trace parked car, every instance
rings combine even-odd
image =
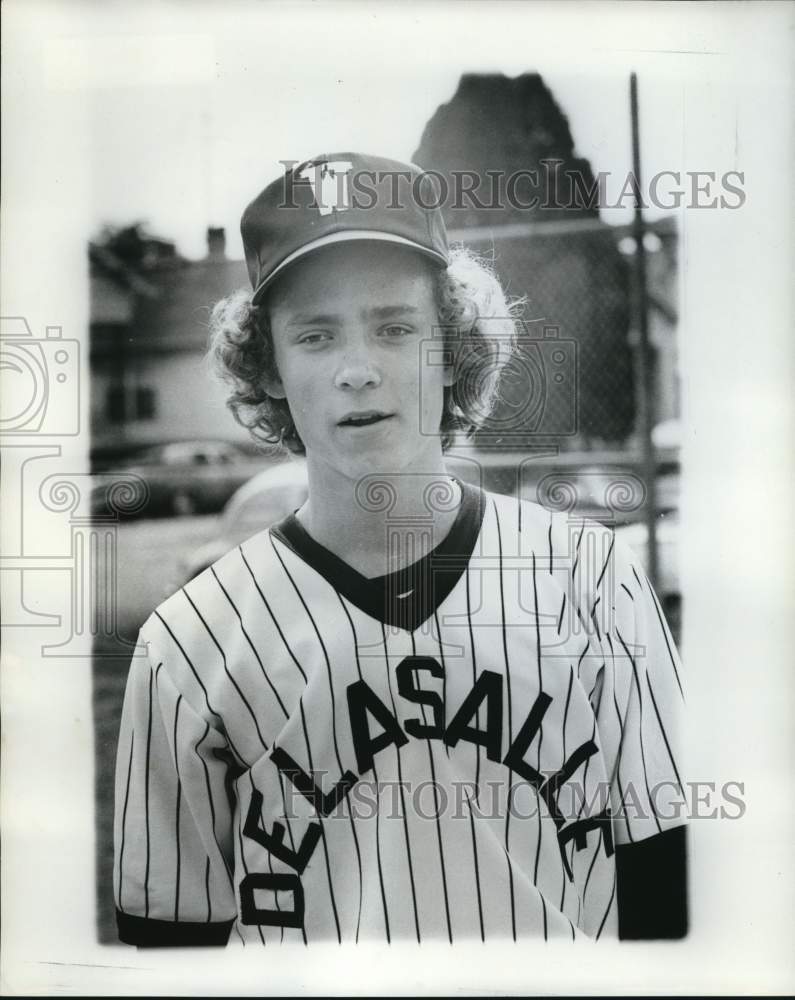
[[[276,523],[303,505],[307,496],[307,475],[305,459],[295,457],[261,471],[236,491],[225,507],[219,521],[217,536],[189,556],[184,563],[182,575],[185,581],[191,579],[241,542]]]
[[[153,446],[115,468],[95,474],[92,492],[92,513],[97,514],[109,513],[117,509],[112,492],[114,483],[129,482],[140,485],[141,481],[147,497],[142,505],[129,511],[130,516],[136,515],[145,517],[210,513],[219,511],[240,486],[248,481],[255,471],[262,468],[264,458],[250,455],[231,443],[211,440],[172,442]]]

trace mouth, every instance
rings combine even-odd
[[[369,427],[386,421],[392,418],[392,414],[381,411],[371,410],[360,411],[347,414],[338,422],[338,426],[354,428]]]

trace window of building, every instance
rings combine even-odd
[[[113,424],[119,424],[140,420],[150,420],[156,418],[156,393],[152,387],[144,386],[139,386],[132,388],[121,385],[113,385],[108,388],[106,398],[106,413],[108,421]]]

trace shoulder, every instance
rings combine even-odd
[[[498,550],[543,562],[561,581],[568,580],[568,588],[586,596],[599,587],[606,577],[637,587],[643,576],[643,569],[635,554],[616,534],[611,526],[566,511],[552,510],[531,501],[484,491],[484,514],[481,546],[485,550]]]
[[[550,509],[532,501],[489,491],[482,491],[485,511],[484,520],[490,517],[499,522],[502,532],[522,534],[526,543],[534,546],[551,544],[556,551],[566,551],[579,544],[598,539],[609,543],[615,538],[612,528],[592,519],[573,515],[563,510]]]
[[[141,631],[144,641],[157,647],[185,648],[197,641],[206,642],[216,628],[224,626],[227,620],[237,621],[237,609],[249,591],[268,587],[268,583],[277,571],[278,557],[271,529],[265,529],[252,536],[223,555],[160,604],[147,619]]]

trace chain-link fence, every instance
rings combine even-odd
[[[544,440],[564,450],[590,450],[596,448],[629,448],[637,445],[639,369],[633,327],[631,239],[625,227],[609,227],[593,219],[576,222],[495,227],[457,231],[451,235],[492,261],[510,297],[523,299],[523,323],[517,356],[502,384],[494,416],[480,439],[483,447],[518,447]],[[675,233],[668,223],[653,228],[663,233],[663,240],[653,232],[657,259],[650,271],[650,280],[660,287],[649,289],[653,328],[667,362],[659,371],[666,384],[657,384],[659,420],[674,417],[675,367],[668,360],[675,347],[675,291],[668,277],[675,259]]]

